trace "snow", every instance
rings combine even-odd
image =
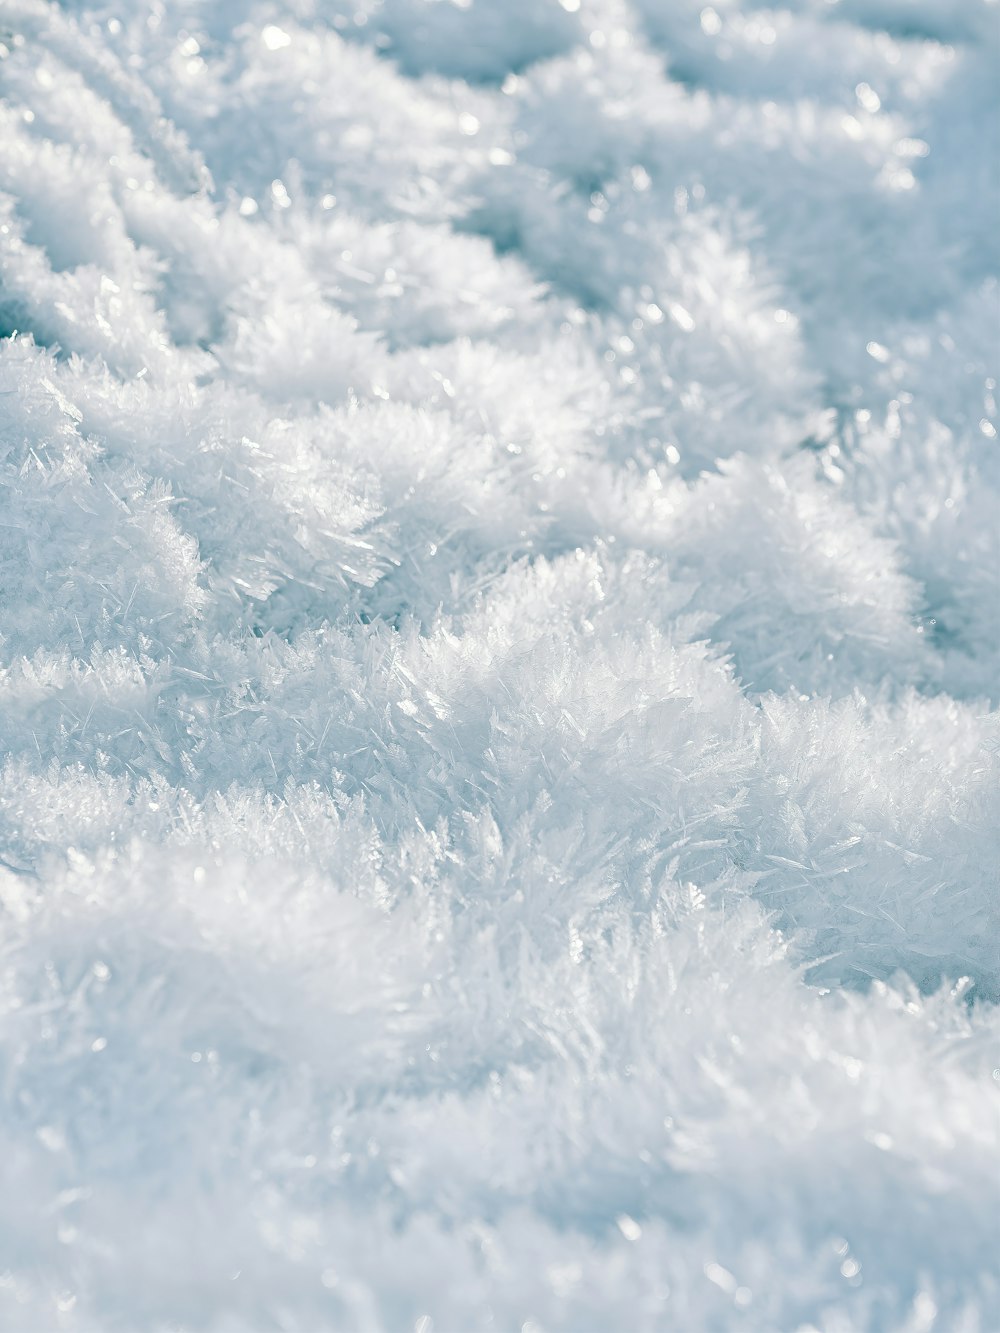
[[[1000,7],[992,0],[713,0],[134,0],[128,4],[0,0],[0,1327],[42,1333],[398,1333],[713,1333],[991,1333],[1000,1296],[1000,877],[1000,484],[996,400],[1000,339]]]

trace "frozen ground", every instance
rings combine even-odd
[[[13,1333],[399,1333],[855,1333],[995,1333],[1000,1222],[1000,787],[1000,458],[998,454],[998,5],[990,0],[793,0],[776,10],[716,0],[127,0],[105,6],[0,0],[0,858],[0,1327]]]

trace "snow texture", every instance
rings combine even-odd
[[[1000,329],[1000,5],[986,0],[501,0],[0,0],[0,1328],[17,1333],[617,1333],[993,1333],[1000,1319],[1000,728],[1000,460],[996,406]]]

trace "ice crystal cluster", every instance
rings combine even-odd
[[[0,1327],[13,1333],[729,1333],[991,1333],[1000,1317],[1000,786],[1000,455],[997,437],[1000,5],[989,0],[323,0],[0,0]]]

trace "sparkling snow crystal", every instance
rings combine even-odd
[[[1000,1319],[1000,440],[1000,3],[989,0],[428,0],[0,0],[0,1328],[18,1333],[993,1333]]]

